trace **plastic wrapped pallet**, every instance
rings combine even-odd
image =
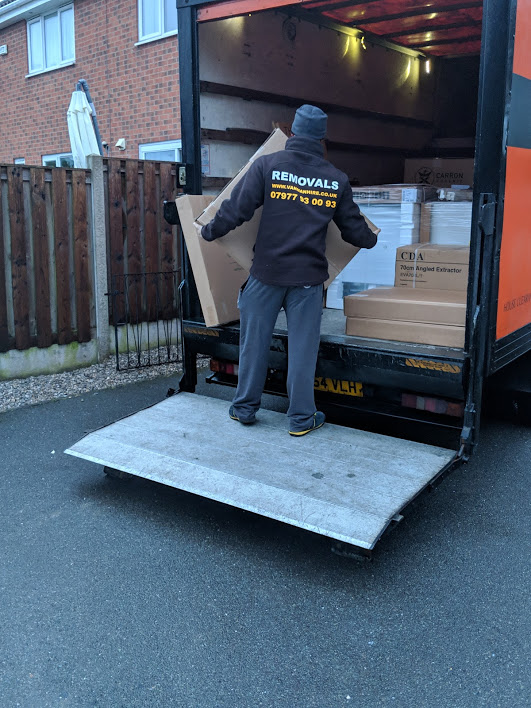
[[[357,187],[353,189],[353,198],[360,207],[365,215],[381,229],[376,247],[369,250],[362,249],[330,285],[327,292],[326,304],[327,308],[343,309],[343,298],[353,293],[376,287],[393,286],[395,277],[395,256],[397,248],[420,242],[421,204],[426,198],[436,198],[436,189],[428,186],[410,185],[382,185],[367,187]]]
[[[472,201],[440,201],[438,202],[428,202],[421,205],[421,225],[420,242],[441,245],[454,244],[469,245],[471,232],[472,210]]]

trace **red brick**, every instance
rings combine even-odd
[[[0,31],[0,44],[8,44],[8,54],[0,58],[0,69],[2,76],[2,98],[5,109],[0,112],[0,162],[12,162],[15,157],[25,157],[27,164],[41,164],[42,155],[70,151],[66,114],[72,93],[79,78],[87,80],[95,104],[101,136],[111,147],[111,155],[138,158],[138,143],[180,139],[180,117],[178,87],[178,43],[176,35],[136,47],[138,39],[137,0],[126,0],[109,4],[94,0],[75,0],[75,65],[27,78],[28,68],[26,22],[22,21]],[[113,146],[119,138],[126,138],[127,148],[123,153]]]

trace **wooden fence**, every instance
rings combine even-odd
[[[24,350],[32,346],[44,348],[54,344],[89,341],[94,323],[94,315],[90,241],[92,224],[91,195],[91,174],[89,170],[30,167],[22,165],[0,165],[0,351],[4,352],[14,348]]]
[[[118,275],[114,282],[126,282],[128,291],[123,298],[115,298],[115,312],[110,314],[116,324],[126,321],[150,321],[175,317],[177,296],[173,278],[160,279],[135,277],[144,274],[167,273],[181,269],[181,245],[177,227],[170,226],[163,218],[163,202],[173,200],[181,189],[178,184],[178,165],[174,163],[111,158],[104,160],[104,185],[107,217],[109,293],[112,285],[111,278]],[[163,292],[155,292],[158,282],[163,283]],[[124,279],[120,276],[131,276]]]
[[[114,275],[116,283],[121,283],[121,293],[113,298],[115,313],[109,308],[110,321],[120,325],[178,317],[178,278],[171,274],[180,269],[182,246],[178,229],[169,225],[163,218],[163,201],[173,199],[181,189],[178,185],[178,163],[97,158],[99,166],[93,173],[89,170],[19,165],[0,165],[0,352],[89,341],[95,338],[95,325],[107,316],[105,301],[102,306],[95,292],[102,292],[100,269],[111,293]],[[95,232],[102,235],[107,251],[106,264],[95,258]],[[99,207],[93,204],[93,194],[103,194]],[[161,277],[145,277],[157,273],[168,274]]]

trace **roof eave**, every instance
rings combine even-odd
[[[0,29],[7,27],[20,21],[30,19],[37,16],[50,9],[53,9],[69,3],[69,0],[12,0],[3,5],[0,4]]]

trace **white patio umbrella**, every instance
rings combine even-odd
[[[91,154],[101,155],[92,118],[92,110],[84,90],[77,90],[73,92],[70,104],[67,113],[67,121],[72,153],[75,167],[87,168],[87,156]]]

